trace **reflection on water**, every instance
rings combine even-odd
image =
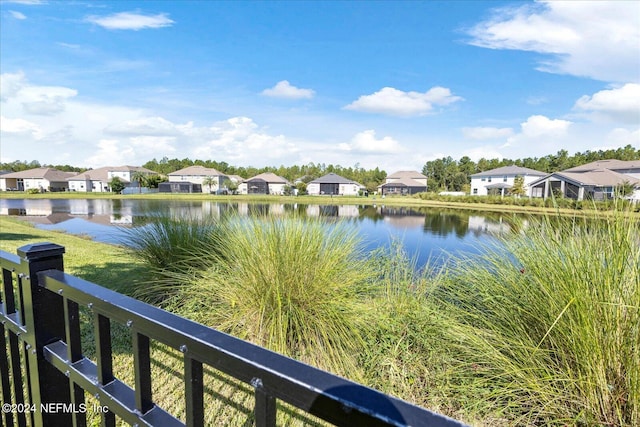
[[[310,217],[339,218],[353,225],[362,237],[367,248],[372,249],[387,245],[394,239],[402,240],[408,253],[414,254],[421,260],[459,251],[477,251],[478,243],[496,234],[509,233],[512,227],[505,218],[513,218],[512,214],[505,216],[494,213],[484,213],[480,214],[465,210],[426,208],[388,207],[381,205],[318,205],[270,203],[220,203],[208,201],[131,200],[35,199],[0,199],[0,215],[22,216],[43,229],[63,230],[70,233],[88,235],[98,241],[110,243],[121,243],[124,232],[121,227],[135,227],[148,223],[155,214],[162,212],[181,217],[222,217],[234,212],[244,216],[283,215],[295,214]]]

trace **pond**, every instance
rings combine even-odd
[[[481,249],[481,245],[497,235],[510,232],[509,220],[515,215],[462,210],[433,208],[388,207],[383,205],[319,205],[239,202],[235,203],[222,203],[205,201],[72,199],[0,199],[0,214],[23,217],[40,228],[90,236],[93,240],[113,244],[123,244],[124,228],[143,226],[154,213],[165,212],[181,216],[211,216],[220,217],[235,211],[241,215],[285,215],[295,213],[310,217],[317,216],[333,220],[339,219],[354,227],[363,240],[366,249],[373,250],[397,240],[402,242],[408,254],[417,258],[418,265],[422,265],[429,260],[435,262],[451,254],[462,252],[478,253]]]

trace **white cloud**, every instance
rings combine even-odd
[[[357,100],[344,107],[344,109],[357,111],[402,116],[419,116],[429,114],[433,112],[434,106],[445,106],[463,99],[461,97],[452,95],[450,89],[441,87],[434,87],[424,93],[412,91],[406,92],[390,87],[384,87],[379,91],[369,95],[360,96]]]
[[[122,123],[117,123],[106,127],[105,132],[110,134],[132,136],[146,135],[147,136],[156,135],[167,136],[169,135],[174,136],[182,133],[179,129],[177,125],[161,117],[144,117],[139,119],[129,120]]]
[[[603,115],[618,121],[632,123],[640,123],[640,84],[629,83],[621,87],[612,89],[599,91],[591,96],[582,96],[575,104],[574,109],[595,113],[599,115]]]
[[[542,115],[533,115],[520,124],[520,132],[511,131],[511,135],[505,134],[506,139],[502,139],[499,145],[493,149],[486,147],[476,147],[466,154],[473,158],[471,154],[477,157],[491,158],[488,156],[499,157],[512,157],[519,158],[533,156],[535,152],[539,155],[551,153],[562,147],[568,147],[575,143],[576,135],[571,135],[569,131],[574,123],[570,121],[559,119],[551,119]],[[504,153],[506,149],[514,155],[502,155],[496,156],[495,153]]]
[[[4,133],[21,134],[27,134],[31,135],[37,139],[41,137],[42,133],[38,125],[29,121],[19,118],[14,119],[0,116],[0,131]]]
[[[506,49],[530,51],[549,55],[539,66],[539,70],[549,72],[587,77],[610,82],[637,82],[640,78],[640,72],[638,59],[640,42],[640,1],[541,1],[534,4],[526,4],[515,7],[496,9],[492,18],[477,25],[468,31],[472,38],[470,43],[477,46],[494,49]]]
[[[14,18],[20,20],[24,20],[28,18],[22,13],[18,11],[13,11],[13,10],[9,12]]]
[[[349,143],[343,143],[339,145],[339,148],[344,151],[368,154],[391,154],[404,151],[399,142],[391,137],[390,136],[386,136],[381,139],[376,139],[376,135],[374,130],[366,130],[356,134]]]
[[[521,135],[528,138],[548,137],[561,136],[565,134],[572,122],[559,119],[549,119],[548,117],[540,115],[529,116],[526,122],[521,123],[521,128],[522,130]]]
[[[613,145],[613,149],[614,148],[630,145],[637,147],[640,142],[640,128],[635,130],[631,130],[623,128],[616,128],[609,132],[609,133],[606,137],[606,141]]]
[[[29,85],[23,73],[5,73],[0,76],[0,93],[2,93],[2,102],[7,101],[12,98],[19,98],[24,113],[36,115],[55,115],[65,110],[67,101],[77,95],[77,91],[69,88],[58,86],[37,86]]]
[[[99,16],[95,15],[89,16],[85,19],[86,21],[100,26],[106,29],[113,30],[132,30],[151,29],[167,27],[172,25],[175,22],[169,18],[166,13],[162,13],[153,15],[147,15],[136,12],[121,12],[106,16]]]
[[[283,135],[271,135],[259,127],[250,117],[234,117],[224,121],[218,122],[204,131],[198,131],[199,137],[205,140],[193,148],[193,155],[197,158],[222,158],[240,165],[261,164],[268,164],[271,159],[295,159],[300,149]]]
[[[87,158],[87,163],[91,166],[98,166],[130,164],[131,163],[131,159],[135,157],[135,152],[133,148],[120,143],[120,141],[111,139],[101,139],[98,143],[94,154]]]
[[[298,88],[290,84],[287,80],[279,81],[273,88],[266,89],[261,92],[265,96],[281,98],[294,99],[310,99],[314,97],[315,91],[311,89]]]
[[[466,127],[462,129],[463,134],[466,138],[478,140],[497,139],[501,139],[512,136],[514,132],[512,128],[479,127]]]
[[[56,44],[62,47],[73,50],[77,50],[81,49],[81,45],[62,42],[57,42]]]
[[[8,99],[16,96],[20,90],[26,83],[26,79],[24,73],[19,72],[17,73],[5,73],[0,75],[0,100],[5,101]]]
[[[527,98],[526,103],[530,105],[535,105],[535,106],[544,104],[550,101],[546,97],[542,96],[530,96],[532,97]]]

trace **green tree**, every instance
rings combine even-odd
[[[226,179],[225,179],[223,184],[224,186],[230,194],[236,194],[239,186],[239,184],[235,181],[228,178]]]
[[[614,192],[616,198],[623,198],[632,195],[634,191],[635,190],[634,185],[627,181],[624,182],[616,186]]]
[[[123,191],[126,186],[126,185],[120,178],[116,176],[111,179],[109,183],[109,186],[112,192],[119,194]]]
[[[160,183],[165,182],[168,180],[166,176],[158,175],[149,175],[146,180],[146,183],[149,188],[158,188],[159,184]]]
[[[307,193],[307,183],[303,182],[298,182],[296,185],[296,187],[298,191],[298,195],[306,195]]]
[[[138,183],[139,193],[141,193],[142,186],[146,184],[147,176],[146,174],[140,171],[135,171],[131,176],[131,180]]]
[[[207,176],[203,179],[202,183],[203,185],[207,185],[209,189],[209,193],[211,193],[212,187],[212,186],[216,184],[217,180],[215,177],[211,176]]]
[[[524,177],[523,177],[519,175],[515,177],[513,186],[510,191],[511,194],[516,196],[518,197],[522,196],[526,194],[526,192],[524,184]]]

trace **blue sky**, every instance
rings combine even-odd
[[[1,161],[27,160],[79,166],[139,165],[156,157],[210,159],[240,166],[271,166],[318,163],[381,168],[391,172],[402,169],[421,169],[425,162],[439,157],[504,158],[539,157],[565,149],[571,152],[615,148],[629,144],[640,148],[640,1],[513,2],[509,1],[279,2],[155,1],[1,1],[0,5]]]

